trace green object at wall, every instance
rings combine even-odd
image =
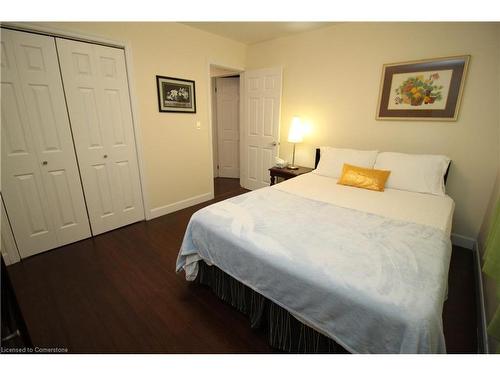
[[[490,229],[486,243],[486,248],[484,258],[483,272],[496,281],[496,287],[497,299],[500,299],[500,199],[497,203],[493,218],[492,224]],[[500,306],[497,306],[493,319],[489,322],[488,329],[488,334],[500,342]]]

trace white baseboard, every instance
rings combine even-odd
[[[187,199],[176,202],[166,205],[150,209],[149,219],[153,219],[176,211],[210,200],[214,198],[214,194],[212,192],[208,192],[203,194],[191,197]]]
[[[476,280],[476,294],[478,301],[478,334],[478,353],[489,353],[489,347],[487,331],[486,312],[485,313],[484,297],[483,282],[481,265],[479,247],[476,241],[473,248],[474,256],[474,272]]]
[[[478,353],[489,353],[489,348],[487,332],[487,325],[484,301],[483,278],[482,279],[481,257],[477,240],[473,238],[454,233],[452,233],[451,238],[452,244],[473,251],[473,261],[475,284],[477,315],[477,325]]]
[[[458,234],[452,232],[451,237],[452,244],[457,246],[471,250],[474,250],[474,247],[478,245],[476,239]]]

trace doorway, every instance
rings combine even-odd
[[[282,78],[282,67],[263,68],[254,70],[246,70],[235,68],[230,68],[209,64],[210,90],[209,94],[210,102],[209,109],[212,135],[213,178],[239,178],[240,185],[246,189],[253,190],[270,185],[269,170],[274,164],[275,157],[279,155],[279,135],[281,108]]]
[[[213,171],[214,179],[228,179],[233,180],[239,184],[240,174],[240,75],[238,70],[212,65],[210,66],[211,84],[212,140],[213,154]],[[214,187],[217,187],[217,180],[214,180]]]

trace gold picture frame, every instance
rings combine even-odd
[[[455,56],[429,59],[387,64],[383,64],[376,118],[378,120],[407,120],[430,121],[453,121],[457,120],[470,58],[470,55]]]

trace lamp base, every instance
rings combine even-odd
[[[293,143],[293,152],[292,161],[291,165],[287,166],[288,169],[293,170],[297,170],[298,168],[298,167],[294,165],[295,161],[295,151],[296,143]]]

